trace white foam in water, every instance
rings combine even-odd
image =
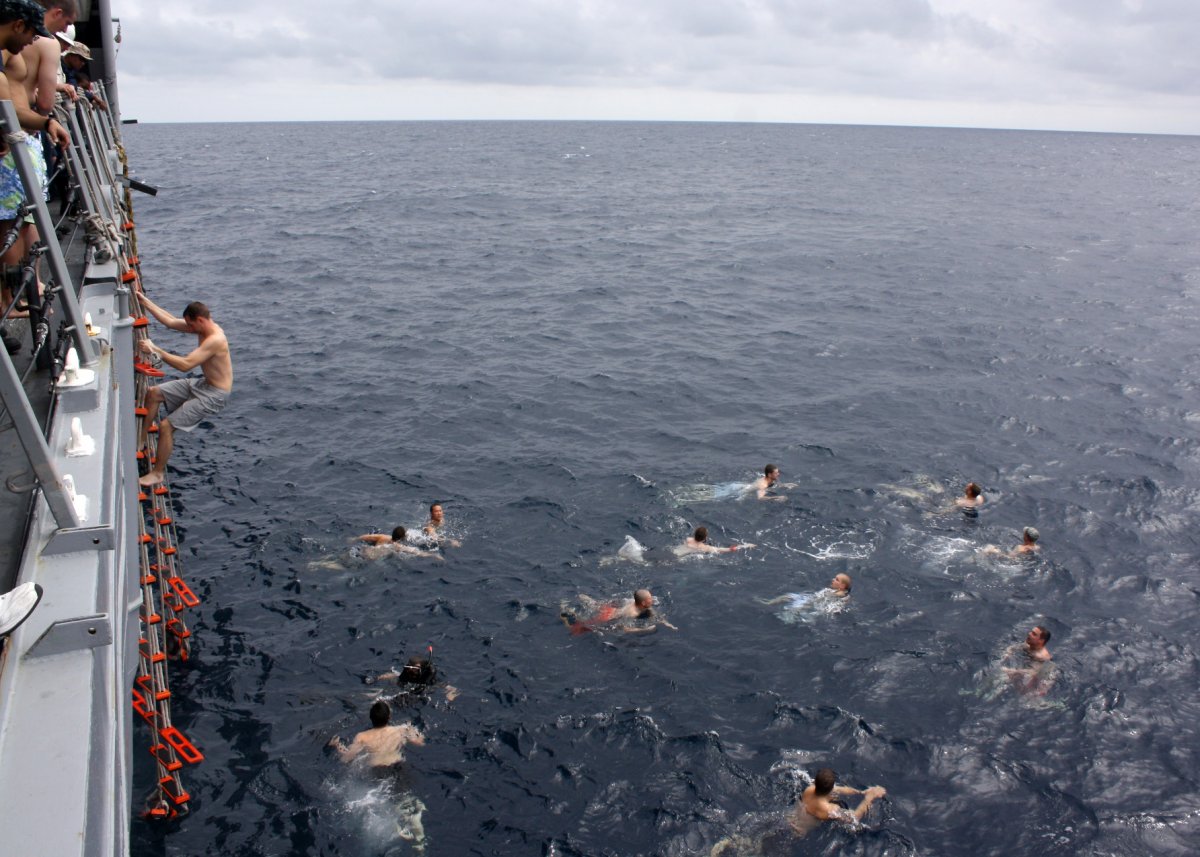
[[[339,783],[333,789],[342,797],[344,812],[358,825],[368,853],[378,853],[402,842],[411,843],[414,852],[423,853],[425,845],[425,837],[422,815],[427,807],[409,791],[396,794],[392,783],[382,782],[373,785],[352,781]]]
[[[618,551],[618,556],[623,559],[635,562],[644,562],[644,553],[645,549],[632,535],[626,535],[624,542]]]

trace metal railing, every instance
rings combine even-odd
[[[27,212],[38,229],[39,241],[30,251],[31,260],[23,272],[23,292],[30,307],[38,360],[57,375],[59,350],[73,347],[81,367],[95,366],[99,359],[96,348],[88,333],[76,283],[72,282],[46,201],[12,102],[0,100],[0,127],[25,191],[26,206],[18,213],[16,229]],[[121,186],[113,161],[115,135],[110,114],[92,107],[81,101],[56,107],[70,132],[71,142],[66,153],[72,192],[79,194],[79,206],[93,224],[88,236],[94,247],[105,243],[109,258],[124,258],[121,225],[125,220],[118,191]],[[24,387],[27,376],[21,376],[6,349],[0,349],[0,394],[35,477],[59,529],[78,529],[81,523]],[[50,269],[46,295],[38,295],[36,270],[40,259],[45,258]],[[60,307],[65,318],[57,331],[54,326],[55,306]],[[53,355],[53,359],[42,359],[41,355]]]

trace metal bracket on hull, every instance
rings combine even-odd
[[[49,556],[85,551],[106,551],[114,549],[116,542],[115,532],[111,526],[59,529],[52,534],[40,555]]]
[[[93,616],[59,621],[48,627],[45,631],[24,654],[25,659],[42,657],[110,645],[113,639],[112,630],[109,618],[105,613]]]

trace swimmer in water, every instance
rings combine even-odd
[[[671,630],[679,629],[654,613],[652,593],[646,588],[634,591],[632,599],[627,599],[619,604],[601,604],[589,596],[579,595],[579,602],[590,609],[596,609],[595,614],[588,619],[580,620],[572,613],[565,611],[560,614],[560,618],[573,634],[580,634],[592,631],[600,630],[600,626],[609,626],[624,633],[647,633],[655,631],[659,624]],[[627,624],[636,620],[656,620],[652,623],[635,626]]]
[[[424,556],[435,556],[440,559],[439,555],[418,548],[407,543],[409,534],[404,526],[396,526],[390,535],[379,533],[364,534],[356,537],[356,541],[365,542],[368,546],[360,549],[360,554],[363,559],[374,560],[397,554],[404,554]]]
[[[837,599],[845,599],[849,597],[852,585],[852,581],[849,575],[845,573],[839,573],[833,577],[828,586],[815,595]],[[798,608],[804,606],[814,597],[806,593],[789,593],[763,602],[760,598],[761,603],[772,606],[791,602],[794,607]]]
[[[428,689],[438,685],[437,672],[431,659],[413,655],[399,672],[394,669],[378,676],[378,680],[388,680],[395,679],[400,692],[393,700],[394,705],[397,701],[402,704],[428,698]],[[452,702],[460,692],[452,686],[443,683],[447,702]],[[372,683],[372,679],[367,679],[367,683]]]
[[[862,820],[876,799],[886,796],[886,789],[876,786],[862,790],[836,785],[836,774],[830,769],[824,768],[817,771],[812,784],[805,789],[790,819],[792,829],[800,836],[804,836],[826,821],[835,821],[855,827]],[[833,800],[834,795],[857,795],[865,797],[854,811],[844,808]]]
[[[402,748],[407,744],[423,746],[425,742],[421,732],[411,725],[390,725],[391,707],[381,700],[372,704],[369,715],[373,727],[357,734],[348,746],[336,735],[329,743],[338,753],[342,761],[349,763],[361,758],[365,759],[368,767],[390,767],[403,762]]]
[[[955,500],[955,508],[960,510],[969,517],[974,517],[978,515],[978,510],[984,504],[985,500],[981,487],[975,482],[970,482],[965,486],[964,495]]]
[[[780,473],[779,467],[771,463],[764,466],[764,475],[758,478],[748,487],[755,492],[757,499],[764,500],[781,501],[786,500],[786,495],[774,494],[768,494],[773,488],[797,488],[797,483],[779,483]]]
[[[443,506],[436,502],[430,505],[429,514],[429,519],[424,526],[422,531],[425,536],[440,544],[442,540],[442,535],[441,531],[445,523]],[[448,545],[456,548],[461,546],[461,542],[455,539],[445,539]]]
[[[690,554],[710,554],[731,553],[741,549],[749,549],[757,546],[750,543],[734,544],[727,547],[718,547],[708,543],[708,532],[706,527],[701,526],[696,528],[692,536],[688,537],[683,545],[672,548],[679,557]]]
[[[1022,535],[1022,543],[1012,550],[1007,552],[995,545],[988,545],[981,549],[983,554],[990,556],[998,556],[1010,559],[1031,559],[1040,551],[1040,547],[1037,543],[1040,537],[1039,531],[1033,527],[1024,527]]]
[[[1035,626],[1028,634],[1021,647],[1013,646],[1004,654],[1006,658],[1019,653],[1026,659],[1028,666],[1020,667],[1003,667],[1003,671],[1015,690],[1022,694],[1045,695],[1053,685],[1053,677],[1052,654],[1046,645],[1051,637],[1051,632],[1042,626]]]

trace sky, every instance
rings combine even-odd
[[[324,120],[540,119],[804,122],[1200,134],[1200,0],[111,0],[121,31],[118,61],[122,114],[146,122]]]

